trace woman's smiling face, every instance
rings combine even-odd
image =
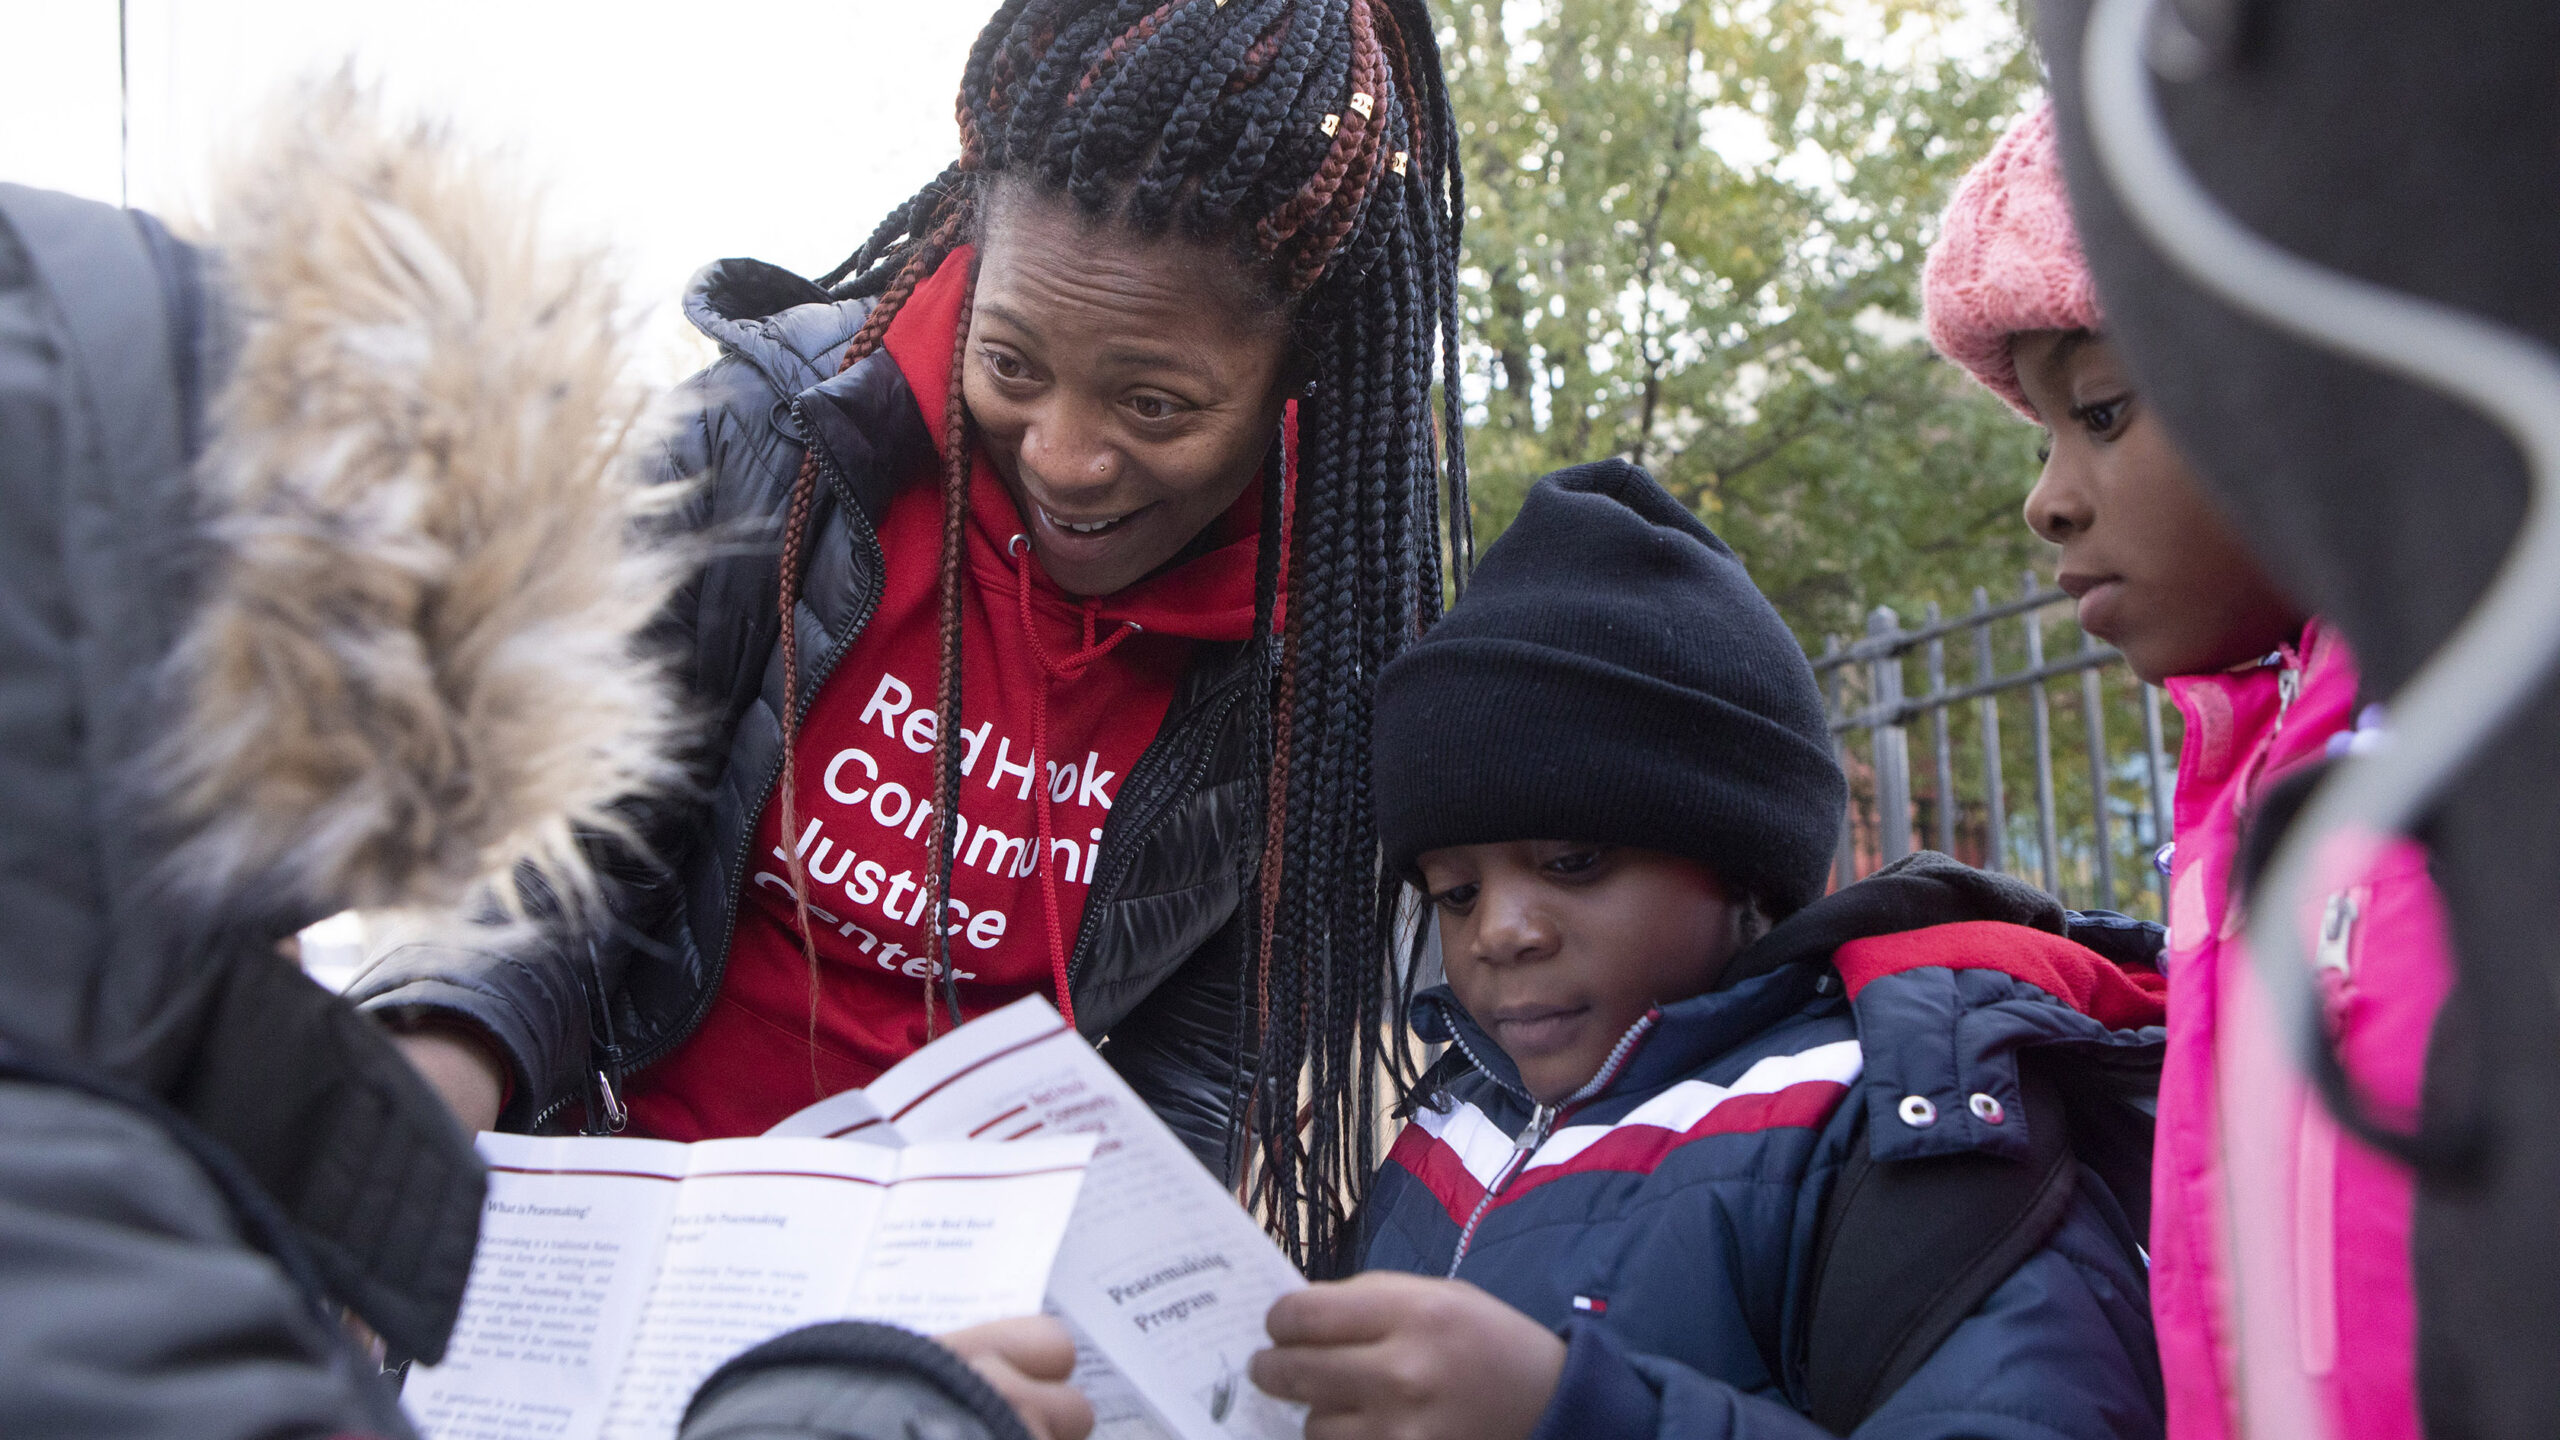
[[[963,372],[965,402],[1044,570],[1062,589],[1084,596],[1114,593],[1169,564],[1236,501],[1260,471],[1289,395],[1290,315],[1271,302],[1227,246],[1147,236],[1083,219],[1069,202],[1001,181],[990,195],[978,252],[979,272]]]

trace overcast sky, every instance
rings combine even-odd
[[[210,168],[259,108],[299,78],[350,64],[400,108],[450,117],[471,140],[511,151],[549,184],[554,218],[575,237],[612,245],[636,301],[652,305],[643,351],[655,378],[672,381],[710,357],[673,309],[687,277],[712,258],[747,254],[811,275],[829,268],[957,152],[952,104],[968,46],[994,0],[200,0],[0,0],[0,177],[184,216],[200,213]],[[1886,41],[1883,5],[1845,7],[1853,45],[1895,55],[1922,41],[1976,54],[2012,32],[2003,0],[1971,0],[1947,32],[1913,29]],[[1707,143],[1738,167],[1785,166],[1760,119],[1730,107],[1707,115]]]
[[[613,245],[636,296],[657,299],[649,352],[668,379],[697,361],[670,306],[690,273],[711,258],[751,254],[812,275],[831,266],[957,151],[951,107],[967,48],[993,0],[418,0],[126,0],[123,51],[129,87],[120,86],[117,0],[0,0],[0,53],[10,64],[0,91],[0,179],[57,188],[183,216],[199,208],[211,163],[279,86],[352,60],[359,75],[379,81],[395,106],[449,115],[471,140],[512,150],[550,186],[554,215],[569,232]],[[120,94],[129,94],[129,146],[120,144]]]

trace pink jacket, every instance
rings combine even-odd
[[[2168,682],[2187,725],[2177,783],[2167,951],[2169,1036],[2158,1113],[2151,1281],[2173,1440],[2224,1440],[2241,1433],[2236,1367],[2242,1343],[2252,1354],[2252,1415],[2290,1419],[2284,1429],[2349,1437],[2418,1438],[2409,1232],[2414,1184],[2405,1167],[2342,1135],[2293,1070],[2240,944],[2226,888],[2243,818],[2272,778],[2323,755],[2332,737],[2353,730],[2357,671],[2340,635],[2316,619],[2294,649],[2244,669]],[[2326,993],[2331,1032],[2360,1088],[2399,1124],[2415,1113],[2428,1031],[2451,977],[2442,913],[2421,851],[2404,842],[2387,851],[2360,883],[2326,898],[2315,965]],[[2245,1276],[2234,1269],[2233,1232],[2244,1236]],[[2239,1281],[2248,1284],[2250,1325],[2239,1324]]]

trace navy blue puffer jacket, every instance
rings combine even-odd
[[[2048,988],[2075,990],[2052,972],[2017,966],[1965,892],[1989,893],[1969,870],[1952,887],[1940,876],[1905,874],[1849,888],[1796,915],[1735,962],[1745,979],[1646,1016],[1579,1097],[1549,1110],[1530,1101],[1511,1062],[1441,987],[1419,997],[1412,1020],[1425,1039],[1447,1042],[1472,1070],[1430,1094],[1396,1142],[1369,1206],[1365,1266],[1466,1279],[1567,1336],[1569,1359],[1537,1437],[1812,1437],[1827,1433],[1808,1417],[1802,1328],[1817,1235],[1832,1184],[1862,1131],[1876,1163],[1968,1151],[2024,1155],[2019,1053],[2037,1049],[2054,1064],[2121,1076],[2155,1069],[2162,1033],[2156,1024],[2114,1029]],[[2063,1223],[1856,1432],[1857,1436],[2051,1440],[2159,1436],[2165,1423],[2138,1234],[2099,1176],[2084,1167]],[[1918,946],[1865,946],[1885,963],[1843,976],[1830,962],[1841,942],[1884,935]],[[2063,913],[2048,900],[2031,953],[2062,952]]]

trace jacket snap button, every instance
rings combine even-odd
[[[1897,1108],[1902,1121],[1913,1128],[1925,1128],[1934,1124],[1937,1117],[1935,1106],[1927,1097],[1915,1094],[1904,1097]]]
[[[1999,1100],[1986,1093],[1976,1092],[1969,1099],[1969,1107],[1974,1115],[1986,1124],[1996,1126],[2002,1124],[2005,1118],[2005,1110]]]

